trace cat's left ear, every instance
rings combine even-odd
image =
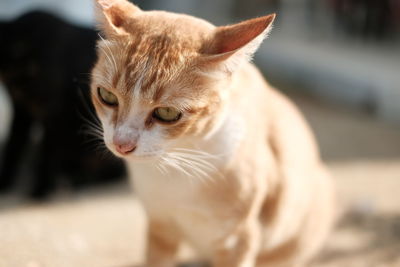
[[[132,19],[135,16],[143,10],[131,3],[126,0],[96,0],[96,14],[99,25],[100,30],[108,37],[115,35],[123,35],[129,33],[129,23]]]
[[[201,52],[202,56],[200,60],[202,65],[209,67],[223,68],[226,71],[232,73],[239,65],[245,61],[249,61],[264,39],[272,28],[272,23],[275,18],[275,14],[270,15],[248,20],[233,25],[218,27],[216,28],[208,41],[204,44]]]

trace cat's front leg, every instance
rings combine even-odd
[[[176,267],[176,256],[179,246],[180,239],[177,233],[173,229],[170,224],[158,221],[150,218],[149,221],[148,237],[147,260],[147,267]]]
[[[259,251],[260,237],[260,226],[255,218],[241,225],[231,233],[229,234],[220,242],[215,250],[212,262],[212,267],[254,267],[256,263],[256,259]]]

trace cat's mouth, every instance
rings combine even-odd
[[[116,151],[114,151],[114,154],[121,158],[131,161],[140,162],[149,162],[154,161],[160,158],[162,154],[162,152],[144,153],[135,153],[135,152],[127,154],[123,154]]]
[[[148,162],[153,161],[159,158],[164,153],[162,149],[158,149],[146,151],[141,150],[143,149],[138,148],[136,143],[131,143],[134,145],[129,144],[125,144],[121,145],[122,144],[108,143],[108,145],[106,141],[106,145],[109,150],[116,156],[123,159],[130,161],[141,162]]]

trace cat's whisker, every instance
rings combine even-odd
[[[86,127],[91,130],[95,130],[97,132],[102,134],[103,132],[102,127],[98,125],[92,121],[87,119],[87,118],[82,117],[82,118],[86,124]]]
[[[161,169],[159,164],[157,164],[156,167],[158,171],[164,175],[165,175],[164,171]]]
[[[104,53],[108,59],[109,60],[111,61],[112,58],[112,62],[109,63],[112,64],[114,68],[115,73],[116,72],[118,68],[117,69],[117,64],[115,58],[109,45],[109,42],[111,41],[105,40],[99,33],[99,36],[103,42],[103,43],[106,47],[109,53],[107,53],[100,45],[99,47]]]
[[[207,172],[215,174],[213,176],[223,177],[223,176],[218,170],[215,165],[210,162],[210,160],[216,161],[220,161],[221,155],[216,155],[208,153],[204,151],[192,149],[182,148],[175,148],[174,151],[179,151],[173,153],[177,154],[175,153],[181,153],[183,157],[189,158],[198,162],[202,164],[202,168],[206,168]],[[211,175],[206,176],[209,178],[210,176]]]
[[[164,172],[164,174],[167,174],[168,172],[166,165],[166,164],[165,160],[166,161],[164,156],[161,156],[159,161],[157,163]]]
[[[104,131],[102,129],[100,120],[89,106],[90,104],[86,101],[88,101],[80,91],[80,95],[81,101],[82,101],[87,113],[89,116],[89,118],[86,118],[83,114],[78,111],[79,116],[80,114],[81,119],[93,128],[100,132]]]
[[[103,135],[103,129],[101,128],[102,127],[93,122],[88,121],[86,122],[88,127],[90,127],[90,129],[92,129],[98,133],[100,133],[100,135]]]
[[[215,155],[204,151],[192,149],[182,148],[174,148],[174,151],[183,152],[189,153],[192,154],[203,157],[208,158],[218,158],[223,155],[221,154]]]
[[[179,162],[186,167],[192,167],[193,170],[195,170],[204,175],[208,175],[200,169],[201,165],[196,162],[174,154],[170,154],[170,157],[177,160],[177,161],[181,161]],[[195,174],[196,174],[196,172],[192,172]],[[198,167],[198,169],[195,168]]]
[[[101,138],[103,138],[103,131],[100,129],[93,126],[89,126],[88,130],[89,134],[91,134],[97,136]]]
[[[219,159],[219,157],[202,151],[187,149],[178,149],[180,148],[174,150],[179,151],[186,151],[184,152],[173,152],[175,155],[179,155],[190,159],[195,160],[209,167],[210,169],[215,170],[216,170],[215,166],[210,162],[207,160],[215,160]],[[191,152],[189,153],[186,152]]]
[[[106,148],[102,146],[101,147],[101,142],[97,142],[97,143],[88,144],[86,145],[87,149],[94,152],[95,153],[104,153]]]
[[[203,163],[197,162],[197,161],[193,159],[189,159],[182,156],[175,155],[171,155],[171,157],[173,157],[181,161],[181,162],[189,167],[194,168],[192,169],[196,172],[194,173],[198,173],[206,177],[209,175],[206,171],[210,171],[206,169],[209,167],[207,165],[203,165]]]
[[[81,144],[84,145],[95,144],[97,145],[102,144],[104,143],[101,136],[94,135],[93,134],[91,138],[86,138],[86,140]]]
[[[180,156],[191,160],[203,165],[203,166],[208,168],[210,170],[216,170],[215,166],[208,161],[203,158],[196,155],[188,154],[184,153],[174,152],[174,155]]]
[[[98,138],[102,140],[103,138],[103,133],[102,129],[100,129],[93,125],[89,124],[87,124],[87,125],[83,127],[82,132],[83,133],[86,135]]]
[[[110,65],[114,65],[113,66],[115,69],[114,63],[111,59],[108,52],[103,48],[104,47],[99,46],[99,49],[101,49],[104,55],[105,55],[107,60]]]
[[[165,165],[164,166],[163,158],[161,158],[156,164],[156,168],[164,175],[166,175],[168,172]]]
[[[192,174],[190,173],[184,168],[180,165],[178,160],[170,157],[170,155],[167,156],[169,157],[165,157],[163,158],[165,163],[170,166],[183,173],[188,176],[192,176]]]
[[[94,116],[94,121],[91,120],[87,118],[82,114],[78,112],[78,113],[83,121],[87,124],[82,127],[82,133],[88,136],[84,142],[83,141],[83,145],[87,145],[87,146],[91,145],[91,150],[96,150],[93,148],[99,148],[99,147],[106,151],[108,151],[107,150],[105,146],[104,141],[103,131],[101,127],[98,123],[101,123]],[[89,116],[91,114],[90,110],[89,112]]]
[[[95,147],[96,148],[101,146],[105,148],[105,146],[102,132],[96,131],[96,130],[91,128],[88,128],[82,132],[87,136],[83,142],[82,141],[82,145],[88,146],[92,147],[89,149],[94,150]]]
[[[185,170],[186,174],[191,177],[195,177],[203,182],[206,180],[210,180],[211,176],[209,174],[216,171],[216,168],[210,163],[200,158],[196,158],[195,155],[182,153],[172,152],[167,153],[169,162],[173,161],[175,165],[179,164],[180,169]]]
[[[219,178],[224,177],[222,174],[215,165],[208,161],[204,160],[200,158],[195,158],[192,160],[196,160],[201,162],[198,162],[202,167],[208,174],[208,175],[204,177],[207,178],[209,180],[214,180],[214,178],[219,177]]]
[[[183,169],[181,165],[179,165],[177,160],[175,159],[170,158],[166,158],[164,159],[167,164],[168,165],[172,167],[177,170],[182,172],[189,176],[191,176],[190,172],[189,174],[185,169]]]
[[[103,141],[102,144],[102,145],[97,147],[97,149],[95,149],[99,152],[100,156],[100,159],[105,160],[114,160],[115,158],[115,157],[106,146]]]
[[[94,131],[96,130],[90,129],[88,129],[82,132],[88,136],[88,138],[85,138],[85,142],[87,142],[93,140],[103,141],[103,135],[101,133]]]

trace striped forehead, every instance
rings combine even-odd
[[[192,53],[186,49],[182,43],[175,42],[167,36],[155,36],[139,39],[130,39],[123,42],[119,41],[104,41],[100,44],[100,48],[105,55],[105,59],[109,65],[108,76],[111,81],[110,85],[118,91],[122,95],[126,95],[149,100],[156,100],[161,96],[163,88],[176,76],[185,65],[185,63]]]

